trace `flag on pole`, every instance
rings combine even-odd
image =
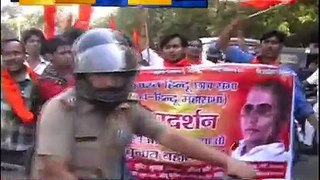
[[[281,4],[291,4],[296,2],[298,0],[241,0],[240,2],[240,6],[245,7],[251,7],[259,9],[266,9],[273,6]]]
[[[79,4],[78,14],[78,18],[75,23],[74,26],[75,27],[83,30],[87,30],[89,29],[91,17],[93,9],[92,9],[91,5],[85,4],[81,4],[80,6]]]
[[[44,6],[44,33],[47,39],[54,37],[55,33],[55,27],[56,11],[56,6],[52,5],[53,6]]]
[[[141,52],[140,45],[139,33],[138,32],[136,29],[133,29],[133,33],[132,37],[134,46],[137,52]]]
[[[112,30],[117,30],[115,21],[114,16],[111,16],[109,20],[109,25],[108,23],[109,28],[114,29]]]

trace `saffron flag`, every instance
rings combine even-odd
[[[109,28],[113,29],[114,30],[118,29],[116,28],[116,24],[115,21],[114,16],[111,16],[109,20],[109,25],[108,23]]]
[[[79,20],[84,21],[90,21],[92,12],[93,11],[91,5],[87,5],[83,4],[81,5],[79,5],[79,9],[78,14]]]
[[[55,33],[55,27],[56,11],[56,6],[44,6],[44,33],[47,39],[54,37]]]
[[[136,50],[139,52],[141,51],[140,47],[140,43],[139,34],[136,30],[135,28],[133,31],[133,37],[132,35],[133,39],[133,42]]]
[[[84,4],[80,4],[82,5],[79,5],[78,17],[79,17],[76,21],[74,25],[74,27],[84,30],[88,30],[89,29],[90,21],[92,13],[92,9],[91,5]]]
[[[291,4],[296,2],[298,0],[244,0],[240,2],[240,5],[243,7],[253,7],[259,9],[266,9],[272,6],[274,6],[280,4]]]

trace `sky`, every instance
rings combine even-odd
[[[97,18],[107,16],[107,15],[112,13],[116,11],[117,9],[117,7],[94,7],[94,12],[93,10],[92,18],[93,20]],[[23,6],[23,12],[27,14],[33,13],[35,11],[41,10],[42,6]],[[13,4],[18,4],[16,3],[11,3],[10,0],[1,0],[1,7]],[[77,12],[77,6],[73,6],[72,8],[66,8],[67,10],[67,12],[73,12],[75,15]]]

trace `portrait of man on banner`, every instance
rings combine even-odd
[[[285,162],[289,160],[290,156],[287,148],[281,137],[283,131],[287,126],[290,121],[291,103],[291,94],[287,87],[278,80],[268,80],[254,85],[249,91],[245,103],[242,107],[240,114],[241,131],[244,138],[237,143],[235,143],[233,147],[232,157],[240,160],[254,162]]]

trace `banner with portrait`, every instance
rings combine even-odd
[[[159,70],[141,70],[133,87],[139,95],[141,103],[153,112],[156,118],[160,121],[184,134],[198,139],[207,145],[229,154],[233,157],[250,163],[258,170],[258,179],[278,179],[291,178],[290,173],[292,158],[292,138],[290,130],[293,125],[292,120],[292,113],[294,81],[292,73],[280,71],[277,67],[262,65],[245,65],[229,64],[210,67],[197,66],[190,68]],[[131,145],[126,151],[126,156],[129,167],[134,176],[138,179],[209,179],[222,177],[226,175],[222,168],[192,159],[184,155],[172,151],[145,137],[135,136]]]

